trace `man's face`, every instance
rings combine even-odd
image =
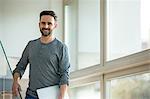
[[[49,15],[44,15],[40,17],[42,18],[41,19],[39,23],[39,26],[42,36],[47,36],[52,34],[52,32],[56,27],[56,22],[54,18],[55,17],[53,17]]]

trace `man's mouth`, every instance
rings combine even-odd
[[[51,29],[47,29],[43,28],[42,30],[44,30],[45,32],[45,30],[49,31]]]

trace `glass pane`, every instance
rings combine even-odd
[[[3,51],[2,46],[0,44],[0,75],[1,77],[6,75],[7,73],[7,69],[8,65],[4,54]],[[0,43],[1,44],[1,41]]]
[[[118,78],[108,81],[107,82],[107,93],[106,91],[107,95],[107,99],[150,99],[150,73],[146,73],[144,74],[138,75],[127,77],[122,78]]]
[[[107,0],[107,22],[107,35],[108,33],[107,42],[107,61],[110,60],[125,56],[131,54],[150,48],[150,25],[149,27],[150,21],[150,14],[148,13],[150,8],[150,1],[148,0]]]
[[[13,98],[12,93],[12,88],[13,78],[12,73],[9,67],[9,65],[6,59],[3,48],[2,49],[2,45],[0,41],[0,99],[13,99],[16,97]],[[18,99],[20,99],[19,96]]]
[[[72,2],[67,3],[67,5],[65,7],[65,41],[69,48],[70,54],[71,59],[72,71],[75,70],[84,68],[95,65],[100,64],[100,0],[72,0]]]
[[[98,82],[91,84],[85,86],[73,88],[71,88],[70,93],[70,98],[73,99],[101,99],[100,96],[100,83]]]

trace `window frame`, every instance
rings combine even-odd
[[[105,97],[106,91],[106,81],[113,78],[117,77],[130,75],[135,74],[133,75],[138,74],[144,72],[150,72],[150,49],[147,49],[140,52],[134,53],[130,55],[118,58],[113,60],[107,61],[106,60],[107,52],[106,54],[107,34],[107,17],[106,19],[107,13],[107,0],[100,0],[100,39],[100,64],[78,70],[74,71],[70,73],[70,88],[78,87],[83,86],[87,84],[92,83],[98,81],[100,81],[100,85],[101,99],[106,99],[106,95]],[[72,2],[70,1],[72,0],[67,0],[63,2],[63,12],[65,13],[64,9],[65,5],[67,5]],[[65,31],[64,34],[65,36]]]

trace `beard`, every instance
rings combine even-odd
[[[40,30],[40,31],[43,37],[44,36],[48,36],[52,34],[52,30],[43,28],[41,29]]]

